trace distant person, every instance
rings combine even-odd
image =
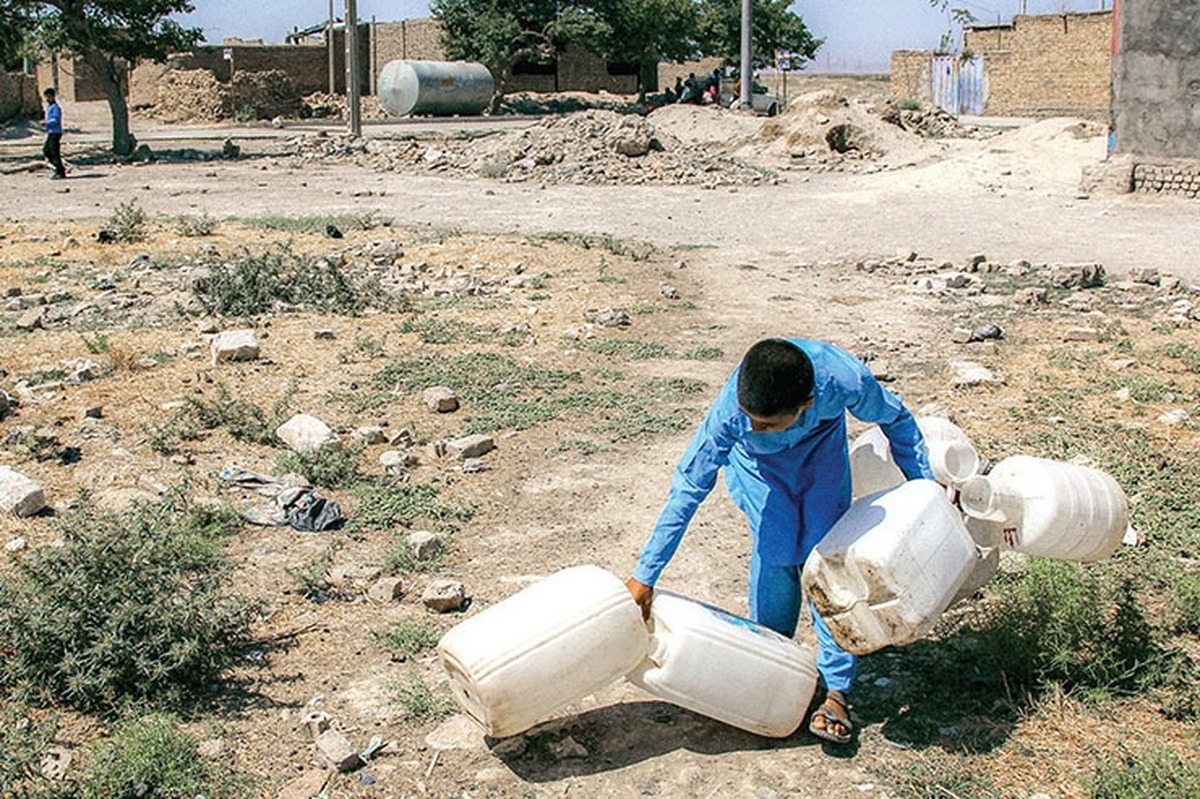
[[[66,171],[61,155],[61,141],[63,133],[62,110],[56,99],[56,90],[48,86],[43,93],[46,103],[45,116],[43,125],[46,133],[46,139],[43,149],[44,156],[55,169],[52,179],[65,179]]]
[[[700,88],[698,84],[694,73],[689,73],[688,77],[683,84],[683,90],[680,94],[680,102],[685,103],[700,103]]]
[[[676,98],[681,98],[683,91],[683,82],[680,76],[677,75],[675,79],[673,90]]]

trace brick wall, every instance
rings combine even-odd
[[[39,62],[36,71],[38,86],[42,89],[55,86],[60,100],[68,102],[80,102],[106,100],[107,95],[98,75],[79,58],[72,58],[52,55]]]
[[[927,104],[932,102],[931,64],[932,52],[924,50],[896,50],[891,55],[889,82],[891,98],[898,101],[909,99],[916,100]]]
[[[18,72],[14,73],[0,72],[0,120],[16,117],[41,118],[43,112],[36,77]]]
[[[1174,194],[1194,198],[1200,196],[1200,160],[1192,159],[1157,159],[1159,160],[1140,161],[1135,164],[1133,170],[1133,190],[1139,192],[1162,194]]]
[[[992,115],[1075,115],[1106,119],[1111,102],[1111,47],[1113,16],[1111,11],[1015,16],[1012,25],[990,25],[964,31],[964,48],[984,57],[987,86],[986,113]]]

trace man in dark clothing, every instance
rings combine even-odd
[[[62,179],[66,177],[66,171],[61,156],[61,139],[63,134],[62,111],[56,100],[56,90],[49,87],[44,90],[43,95],[47,103],[44,122],[44,128],[47,135],[43,150],[43,154],[55,169],[52,179]]]

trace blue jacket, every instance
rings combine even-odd
[[[736,504],[756,522],[752,506],[766,500],[749,487],[754,481],[742,479],[740,472],[753,470],[757,461],[791,461],[798,468],[820,468],[820,451],[836,445],[843,454],[847,448],[844,419],[847,410],[861,421],[879,424],[889,440],[894,461],[908,479],[933,478],[921,434],[915,420],[896,395],[880,385],[866,365],[852,355],[828,343],[797,339],[788,340],[808,354],[814,369],[814,402],[786,431],[752,432],[749,418],[737,401],[737,380],[740,369],[734,371],[714,401],[675,470],[669,497],[641,554],[633,577],[646,585],[653,585],[677,548],[694,513],[713,488],[720,468],[728,468],[727,482]],[[816,541],[800,540],[807,532],[823,536],[824,530],[758,530],[754,546],[767,563],[798,565]],[[808,475],[819,480],[810,490],[829,495],[814,498],[833,509],[825,515],[835,520],[850,502],[849,460],[843,455],[829,465],[829,474]]]
[[[46,106],[44,126],[47,134],[63,134],[62,117],[62,110],[60,105],[56,102],[51,102]]]

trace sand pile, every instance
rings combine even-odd
[[[654,183],[717,185],[739,185],[773,181],[774,174],[708,148],[688,145],[658,130],[649,118],[595,110],[549,119],[522,130],[508,131],[470,140],[407,141],[397,142],[356,140],[349,136],[306,136],[289,142],[301,160],[345,157],[381,171],[415,171],[444,174],[485,176],[510,182],[535,181],[549,183],[597,184],[631,184]]]

